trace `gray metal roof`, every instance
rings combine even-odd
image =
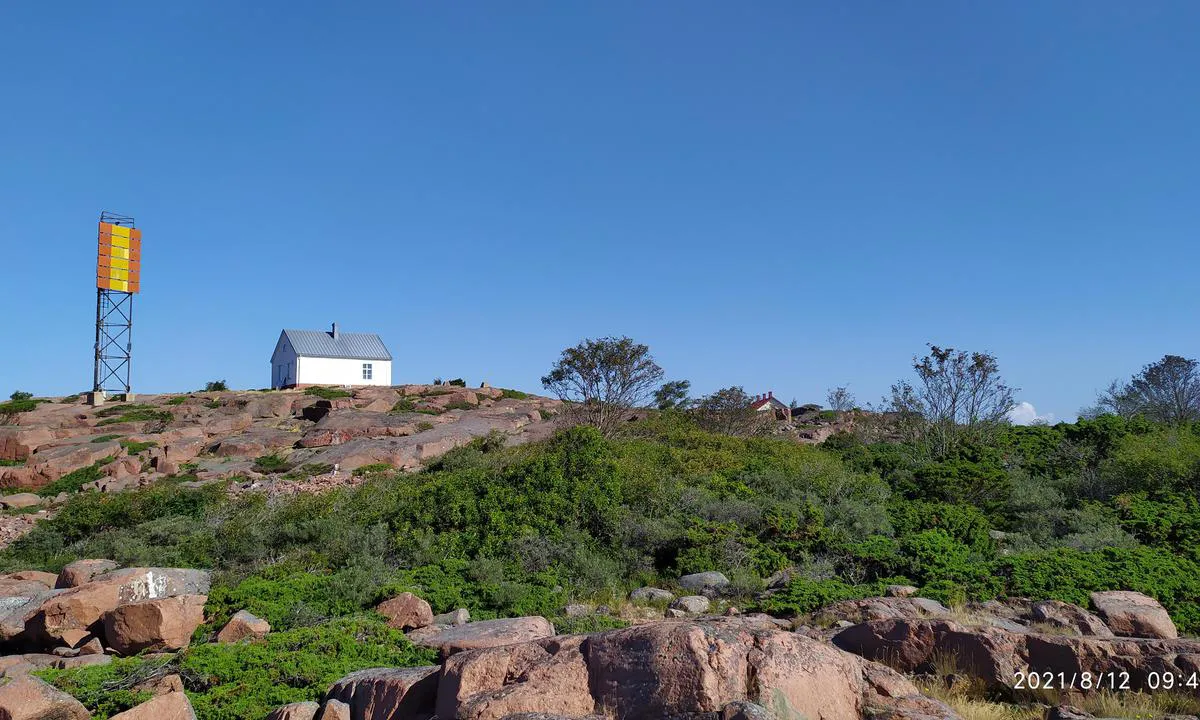
[[[284,329],[283,334],[299,356],[310,357],[340,358],[385,361],[393,358],[377,334],[369,333],[351,333],[339,331],[336,341],[331,331],[323,331]]]

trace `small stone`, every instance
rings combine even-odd
[[[433,619],[433,625],[452,626],[460,626],[469,623],[471,618],[469,611],[465,608],[460,608],[451,612],[437,615]]]
[[[682,611],[688,614],[695,615],[706,613],[709,611],[711,604],[707,597],[699,595],[680,597],[671,604],[671,609]]]
[[[651,587],[643,587],[633,590],[629,595],[630,601],[637,603],[655,603],[660,602],[669,603],[675,599],[675,595],[667,590]]]

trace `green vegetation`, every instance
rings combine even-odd
[[[389,628],[381,620],[363,616],[351,616],[307,627],[297,627],[269,634],[263,641],[226,645],[198,644],[170,660],[133,658],[116,660],[112,664],[69,670],[44,670],[37,674],[75,696],[95,711],[94,718],[106,718],[150,697],[148,693],[135,692],[131,688],[143,679],[179,672],[198,716],[214,720],[260,719],[282,704],[320,699],[331,683],[351,672],[372,667],[408,667],[432,664],[436,660],[432,651],[413,647],[400,631]]]
[[[146,441],[142,442],[125,439],[118,442],[126,450],[129,455],[135,455],[157,446],[157,442],[153,441]]]
[[[205,386],[203,390],[205,392],[222,392],[229,391],[225,380],[216,380],[214,381],[209,381]]]
[[[36,491],[37,494],[43,497],[53,497],[63,492],[72,493],[79,492],[83,485],[98,480],[103,476],[101,469],[115,458],[109,457],[90,466],[76,470],[61,477]]]
[[[23,460],[16,460],[0,459],[0,467],[12,467],[23,466],[26,462]]]
[[[287,460],[277,454],[272,453],[258,457],[255,461],[253,467],[255,471],[266,474],[285,472],[290,466]]]
[[[170,411],[158,409],[151,405],[135,404],[114,405],[102,408],[96,412],[96,416],[103,418],[96,426],[103,426],[122,423],[145,422],[170,423],[174,418]]]
[[[507,399],[524,400],[530,398],[529,394],[518,390],[510,389],[501,389],[502,399]]]
[[[436,426],[434,423],[427,421],[422,421],[417,424],[416,428],[418,432],[424,432],[432,429]]]
[[[399,414],[415,412],[417,411],[415,406],[412,400],[408,398],[400,398],[393,406],[390,412],[394,414]]]
[[[72,404],[77,402],[81,398],[81,394],[75,394],[69,395],[62,398],[61,403],[66,404]]]
[[[188,396],[180,395],[171,398],[167,400],[165,404],[173,406],[181,405],[186,402]]]
[[[388,472],[394,469],[389,463],[373,463],[357,467],[352,474],[356,477],[361,477],[377,473]]]
[[[14,391],[10,396],[9,401],[0,403],[0,423],[8,422],[15,416],[20,413],[32,411],[41,402],[45,401],[41,399],[35,399],[31,393],[20,391]]]
[[[304,394],[310,396],[314,396],[329,400],[340,398],[352,397],[352,393],[343,389],[319,386],[316,386],[305,389]]]
[[[445,406],[445,410],[470,410],[475,408],[476,406],[464,401],[451,402]]]
[[[446,384],[451,386],[462,387],[466,388],[466,383],[464,379],[460,378],[454,378],[456,379],[449,380]]]

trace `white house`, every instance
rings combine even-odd
[[[281,333],[272,357],[272,388],[317,385],[357,386],[362,385],[391,385],[391,355],[377,334],[340,332],[335,322],[330,331],[320,331],[285,329]]]

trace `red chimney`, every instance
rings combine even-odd
[[[774,399],[773,398],[773,390],[768,392],[768,398]]]

